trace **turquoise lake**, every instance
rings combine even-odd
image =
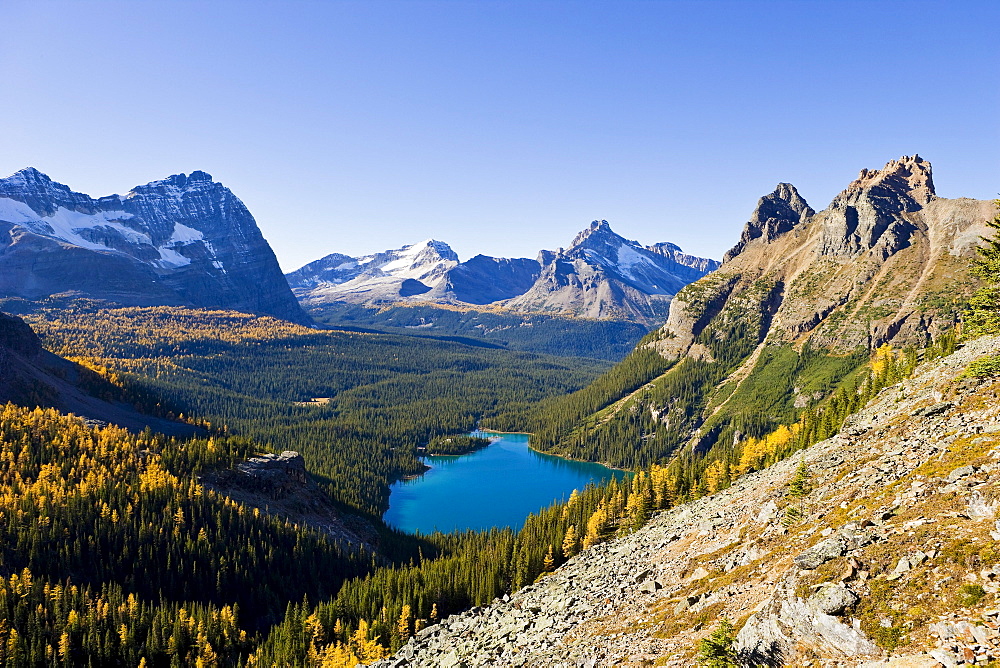
[[[500,437],[489,446],[469,454],[456,456],[428,456],[423,461],[432,469],[415,478],[392,484],[388,510],[383,517],[388,524],[404,531],[425,533],[471,529],[483,530],[495,527],[521,528],[527,515],[558,501],[567,499],[574,488],[582,490],[588,483],[599,483],[613,477],[621,480],[627,473],[595,464],[571,461],[537,452],[528,448],[528,434],[497,434],[486,432],[485,436]]]

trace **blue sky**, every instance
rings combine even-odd
[[[546,2],[252,2],[1,0],[0,69],[2,81],[0,174],[31,165],[79,191],[101,196],[172,174],[202,169],[232,188],[251,209],[286,271],[333,251],[356,255],[433,237],[450,243],[464,260],[477,253],[532,257],[540,249],[564,246],[593,219],[605,218],[624,236],[646,243],[673,241],[691,253],[718,257],[735,242],[757,199],[781,181],[793,182],[816,209],[823,208],[859,171],[915,151],[933,163],[939,196],[993,198],[1000,192],[1000,2],[753,2]]]

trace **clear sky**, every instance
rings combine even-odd
[[[31,165],[77,190],[99,197],[178,172],[205,170],[233,189],[250,208],[287,271],[333,251],[356,255],[433,237],[450,243],[464,260],[477,253],[533,257],[539,249],[564,246],[593,219],[606,218],[621,235],[644,242],[673,241],[691,253],[718,258],[737,238],[758,197],[782,181],[794,183],[816,210],[824,207],[861,170],[915,151],[933,163],[939,196],[995,198],[1000,188],[1000,2],[947,1],[636,2],[458,1],[337,2],[0,0],[0,174]]]

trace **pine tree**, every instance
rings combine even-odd
[[[977,249],[978,255],[972,262],[971,272],[986,283],[970,300],[965,320],[967,334],[976,335],[1000,333],[1000,213],[991,221],[986,223],[997,232],[990,238],[983,238],[985,244]],[[1000,206],[1000,200],[996,200],[997,205]]]
[[[706,668],[734,668],[738,666],[736,654],[732,648],[735,638],[734,627],[728,620],[722,619],[717,629],[708,636],[700,641],[698,645],[698,652],[699,666]]]
[[[804,458],[802,458],[796,470],[795,474],[789,484],[788,492],[788,496],[797,500],[802,498],[808,494],[809,490],[809,480],[810,474],[805,462]]]

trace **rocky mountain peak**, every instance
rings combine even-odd
[[[44,186],[52,182],[50,177],[33,167],[27,167],[16,172],[5,180],[10,181],[20,181],[24,183],[40,184]]]
[[[87,195],[73,191],[67,186],[55,181],[34,167],[27,167],[6,178],[0,179],[0,198],[8,198],[25,204],[40,215],[52,215],[60,207],[76,212],[89,214],[95,211],[94,203]]]
[[[869,251],[878,259],[884,259],[909,245],[911,236],[916,228],[904,215],[918,211],[931,202],[935,196],[930,163],[924,160],[917,154],[891,161],[879,170],[863,169],[856,180],[834,198],[823,217],[823,241],[820,252],[824,255],[854,257]]]
[[[724,261],[728,261],[741,253],[748,244],[755,239],[761,238],[766,242],[772,241],[782,234],[790,230],[796,225],[812,216],[815,212],[792,184],[786,183],[779,183],[773,192],[760,198],[756,208],[745,226],[740,241],[724,256]]]
[[[229,189],[202,171],[176,175],[133,188],[125,198],[113,194],[96,199],[56,182],[32,167],[0,180],[0,232],[6,233],[0,243],[0,294],[33,299],[68,291],[125,304],[187,304],[265,313],[301,322],[309,322],[288,288],[275,257],[247,208]]]
[[[873,193],[877,196],[893,197],[899,200],[903,211],[915,210],[930,202],[935,195],[931,164],[915,154],[890,161],[880,170],[869,169],[865,168],[860,171],[858,178],[833,200],[832,206],[836,206],[856,200],[865,193]]]
[[[445,260],[457,262],[460,260],[455,252],[447,243],[432,239],[427,239],[408,248],[415,252],[415,262],[428,261],[436,261]]]
[[[573,240],[570,247],[571,249],[582,245],[589,239],[593,237],[600,239],[614,238],[624,240],[612,230],[607,220],[594,220],[589,226],[578,234]]]

